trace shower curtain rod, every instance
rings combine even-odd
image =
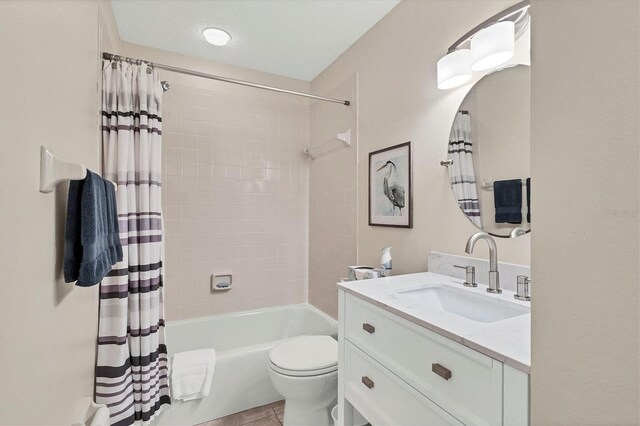
[[[108,60],[120,60],[136,62],[144,62],[155,68],[162,69],[168,71],[225,82],[245,86],[266,90],[287,94],[309,98],[317,100],[341,104],[346,106],[350,106],[350,101],[326,97],[300,92],[280,88],[251,82],[237,79],[230,78],[172,66],[149,61],[136,59],[113,54],[107,52],[103,52],[103,59]]]

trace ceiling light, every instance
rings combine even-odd
[[[437,81],[438,88],[443,90],[453,88],[461,85],[470,80],[472,76],[471,67],[471,51],[468,49],[458,49],[441,58],[437,63]]]
[[[477,71],[483,71],[491,69],[503,64],[513,57],[515,48],[515,27],[513,21],[502,21],[483,29],[473,36],[471,40],[471,48],[472,70]]]
[[[223,46],[227,44],[231,39],[231,35],[227,32],[221,29],[217,28],[207,28],[202,31],[202,33],[206,41],[211,44],[217,46]]]

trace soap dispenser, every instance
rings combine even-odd
[[[392,267],[391,246],[383,247],[380,261],[381,267],[384,270],[382,275],[386,277],[391,276]]]

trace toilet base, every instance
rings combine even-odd
[[[285,408],[283,422],[283,426],[331,426],[333,422],[330,414],[330,410],[335,403],[335,401],[327,407],[319,408],[314,404],[312,405],[287,401],[285,404]]]
[[[332,426],[333,422],[330,413],[337,400],[337,370],[329,373],[316,376],[291,376],[283,375],[270,368],[269,372],[273,385],[285,399],[284,426]]]

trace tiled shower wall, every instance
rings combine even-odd
[[[324,102],[316,102],[311,105],[311,146],[316,148],[317,152],[325,153],[311,162],[310,176],[309,275],[309,302],[330,315],[337,319],[337,291],[336,284],[343,277],[347,276],[347,266],[357,264],[357,154],[358,150],[357,107],[357,76],[354,75],[331,91],[322,95],[351,100],[351,105],[346,107]],[[351,129],[351,146],[346,148],[336,139],[336,134]]]
[[[284,96],[277,98],[242,92],[237,95],[198,89],[194,87],[174,85],[163,97],[163,205],[166,235],[165,276],[165,307],[168,320],[187,318],[302,302],[306,300],[308,261],[308,161],[300,154],[309,143],[309,106],[302,103],[294,103]],[[210,292],[211,274],[233,274],[233,288],[225,292]]]

